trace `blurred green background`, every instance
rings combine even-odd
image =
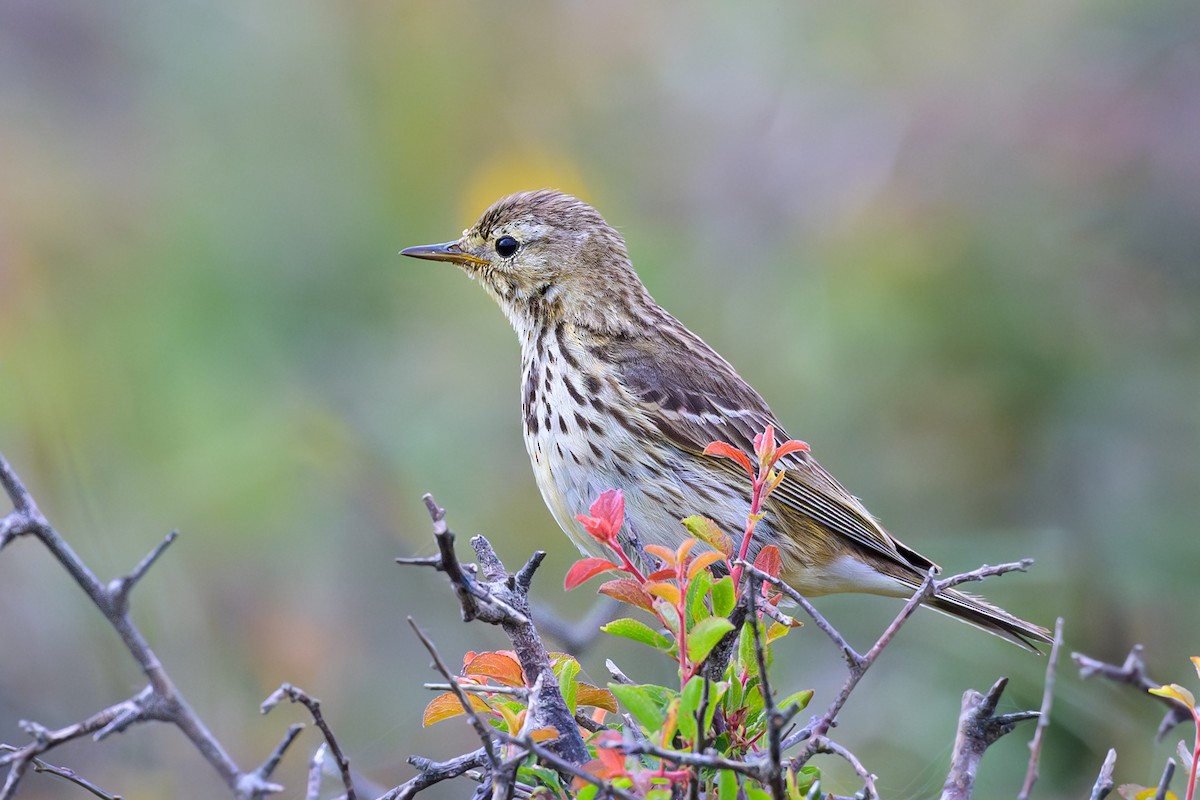
[[[539,499],[519,434],[517,342],[490,300],[452,267],[399,259],[400,247],[454,238],[497,196],[547,185],[580,193],[627,236],[634,261],[654,296],[738,366],[787,424],[899,536],[955,571],[1032,555],[1036,568],[985,586],[994,601],[1046,625],[1065,615],[1067,647],[1115,660],[1142,641],[1154,676],[1196,686],[1187,656],[1200,652],[1197,522],[1200,515],[1200,8],[1195,2],[733,4],[357,2],[104,2],[4,0],[0,4],[0,445],[51,519],[104,580],[125,572],[172,527],[183,534],[133,596],[138,620],[184,692],[245,769],[261,761],[298,710],[258,717],[257,704],[284,679],[319,696],[355,766],[388,787],[410,776],[407,754],[448,757],[475,745],[461,720],[420,729],[429,661],[403,621],[410,613],[434,635],[447,659],[504,644],[495,630],[463,625],[439,575],[393,565],[394,556],[433,552],[421,493],[433,491],[459,533],[486,532],[514,569],[536,546],[551,550],[535,594],[570,617],[583,615],[592,592],[561,593],[561,577],[574,555]],[[919,615],[853,697],[837,730],[892,798],[929,797],[943,782],[961,691],[1012,676],[1005,709],[1037,707],[1045,660],[933,614]],[[0,741],[22,742],[18,718],[60,727],[137,691],[144,682],[110,629],[38,544],[21,540],[0,554]],[[1080,681],[1065,656],[1037,797],[1080,797],[1114,744],[1119,782],[1154,783],[1178,735],[1153,743],[1160,707],[1130,690]],[[50,758],[129,798],[223,798],[216,776],[171,728],[141,727],[102,743],[63,747]],[[788,691],[813,687],[822,708],[843,680],[838,655],[812,626],[782,643],[778,680]],[[1011,797],[1021,781],[1030,729],[999,742],[984,761],[978,798]],[[856,644],[867,645],[898,607],[880,598],[844,597],[819,603]],[[670,666],[607,641],[583,660],[597,682],[608,654],[635,678],[666,681]],[[303,797],[301,770],[317,739],[308,731],[281,771],[290,798]],[[69,798],[81,791],[43,776],[27,777],[22,798]],[[840,763],[824,760],[833,790],[857,788]],[[463,797],[469,787],[454,784],[430,797]]]

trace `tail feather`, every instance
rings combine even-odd
[[[1053,640],[1049,631],[1043,627],[1024,621],[979,597],[955,590],[949,589],[929,601],[928,605],[934,609],[1012,642],[1034,653],[1041,653],[1036,644],[1041,643],[1050,644]]]

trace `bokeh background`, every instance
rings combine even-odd
[[[988,583],[987,595],[1044,625],[1065,616],[1067,649],[1119,660],[1133,642],[1145,643],[1153,676],[1196,686],[1187,656],[1200,652],[1200,586],[1200,7],[1191,1],[734,5],[721,3],[171,2],[4,0],[0,4],[0,445],[52,520],[103,579],[124,573],[171,528],[183,534],[135,593],[136,616],[182,690],[243,767],[259,763],[298,710],[259,717],[256,704],[285,679],[319,696],[355,766],[387,787],[411,776],[407,754],[448,757],[474,745],[461,720],[420,729],[429,661],[403,620],[410,613],[434,635],[447,659],[504,644],[492,629],[463,625],[439,575],[394,566],[394,556],[433,552],[421,494],[433,491],[460,533],[486,532],[513,567],[537,546],[551,551],[535,594],[570,618],[586,613],[590,590],[563,595],[560,580],[573,555],[537,496],[518,429],[518,344],[489,298],[451,267],[399,259],[400,247],[455,238],[490,201],[511,191],[550,185],[581,194],[622,230],[651,293],[730,359],[814,452],[900,536],[955,571],[1031,555],[1034,570]],[[878,776],[885,797],[929,797],[944,779],[961,692],[1011,676],[1006,710],[1037,706],[1046,661],[935,615],[922,613],[894,644],[848,705],[837,734]],[[144,683],[112,632],[40,545],[21,540],[0,554],[0,741],[20,742],[19,718],[61,726],[136,692]],[[1153,783],[1180,735],[1153,743],[1160,707],[1132,691],[1078,679],[1065,656],[1037,796],[1080,797],[1114,744],[1119,782]],[[171,728],[141,727],[102,743],[61,748],[52,759],[129,798],[223,798],[216,776]],[[822,708],[843,678],[836,654],[814,627],[785,641],[777,680],[789,690],[812,687]],[[1012,797],[1024,768],[1028,730],[999,742],[984,761],[977,797]],[[897,608],[885,599],[827,598],[820,605],[858,644],[868,644]],[[666,681],[670,668],[631,646],[606,641],[583,660],[599,682],[606,654],[642,680]],[[301,770],[316,741],[310,731],[284,765],[285,798],[303,797]],[[71,798],[82,792],[45,776],[27,777],[22,798]],[[840,762],[824,761],[832,790],[857,788]],[[463,797],[469,786],[455,783],[430,797]]]

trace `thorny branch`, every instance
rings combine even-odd
[[[1008,678],[1000,678],[984,696],[972,689],[964,692],[960,717],[951,759],[951,767],[943,788],[942,800],[967,800],[971,797],[978,766],[986,749],[997,740],[1014,729],[1019,722],[1036,718],[1039,713],[1031,711],[1019,712],[997,716],[995,712],[1001,695],[1007,683]]]
[[[289,683],[284,683],[261,704],[260,711],[265,714],[271,710],[286,697],[293,702],[302,704],[307,708],[325,739],[325,743],[335,759],[346,791],[345,796],[346,800],[357,800],[349,765],[349,761],[338,744],[333,732],[325,720],[320,707],[320,701],[312,697],[301,689]]]
[[[1100,676],[1117,683],[1128,684],[1146,692],[1151,689],[1158,688],[1161,684],[1148,676],[1143,655],[1144,647],[1136,643],[1131,649],[1123,664],[1119,666],[1098,660],[1079,652],[1072,653],[1072,659],[1078,668],[1080,677],[1085,679]],[[1178,703],[1168,698],[1155,695],[1151,695],[1167,706],[1168,710],[1158,728],[1155,738],[1160,741],[1176,726],[1191,719],[1189,711]]]
[[[149,684],[135,696],[107,708],[78,723],[53,731],[28,720],[20,725],[33,741],[0,756],[0,765],[9,769],[0,793],[0,800],[12,799],[19,783],[41,754],[66,742],[88,735],[97,741],[111,734],[122,732],[135,723],[161,720],[179,728],[238,798],[257,798],[283,790],[281,786],[268,781],[277,758],[252,771],[243,772],[187,702],[132,619],[129,607],[130,593],[176,537],[172,531],[128,574],[103,584],[41,513],[33,498],[7,461],[0,455],[0,483],[13,505],[13,510],[0,519],[0,549],[25,536],[36,538],[46,547],[93,602],[116,632],[147,678]]]
[[[1089,800],[1104,800],[1111,792],[1115,784],[1113,774],[1117,754],[1115,749],[1110,748],[1102,765],[1092,790]]]
[[[1044,735],[1050,721],[1050,714],[1056,681],[1057,660],[1062,641],[1063,627],[1063,618],[1059,617],[1056,621],[1053,641],[1047,664],[1042,703],[1033,737],[1029,744],[1030,756],[1024,782],[1018,796],[1018,800],[1029,800],[1033,787],[1039,776],[1039,765]]]

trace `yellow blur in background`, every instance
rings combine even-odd
[[[171,528],[183,533],[134,594],[136,617],[182,690],[244,769],[261,761],[299,710],[282,708],[261,719],[256,705],[285,679],[319,696],[355,767],[388,787],[412,775],[406,755],[455,756],[467,739],[459,720],[420,730],[429,663],[403,622],[408,613],[434,634],[447,661],[504,643],[494,630],[464,625],[439,576],[394,566],[392,557],[433,552],[421,493],[433,492],[460,534],[486,533],[514,569],[537,547],[551,550],[534,593],[567,616],[583,616],[591,591],[562,595],[561,578],[574,555],[537,496],[518,429],[518,345],[492,301],[453,268],[399,259],[401,247],[455,238],[498,195],[547,185],[580,194],[627,237],[635,265],[656,299],[731,360],[787,424],[899,536],[955,572],[1030,555],[1033,571],[987,583],[986,595],[1045,626],[1065,616],[1067,648],[1114,660],[1142,641],[1155,677],[1186,682],[1198,644],[1200,480],[1200,66],[1195,3],[792,5],[383,2],[144,4],[23,0],[0,4],[0,445],[48,516],[103,580],[125,573]],[[942,785],[961,692],[1009,674],[1011,709],[1038,706],[1044,660],[930,613],[905,630],[846,708],[837,733],[878,776],[884,797],[926,797]],[[137,692],[144,680],[83,595],[35,542],[19,541],[0,554],[0,742],[20,743],[19,718],[62,726]],[[1128,691],[1081,682],[1064,662],[1038,790],[1042,798],[1080,796],[1114,745],[1119,780],[1153,785],[1174,742],[1152,742],[1159,706]],[[174,731],[144,725],[101,743],[62,748],[51,759],[128,798],[224,797],[218,778]],[[828,697],[841,685],[840,659],[814,628],[786,640],[778,684]],[[875,597],[833,597],[820,606],[858,644],[871,642],[898,606]],[[978,797],[1012,796],[1028,753],[1019,734],[988,751]],[[641,681],[666,681],[670,667],[625,644],[604,641],[583,660],[593,680],[603,682],[605,655]],[[312,738],[304,738],[279,775],[297,797]],[[76,797],[78,789],[30,775],[21,797]],[[831,790],[854,791],[854,778],[830,761]],[[454,783],[429,797],[462,797]]]

